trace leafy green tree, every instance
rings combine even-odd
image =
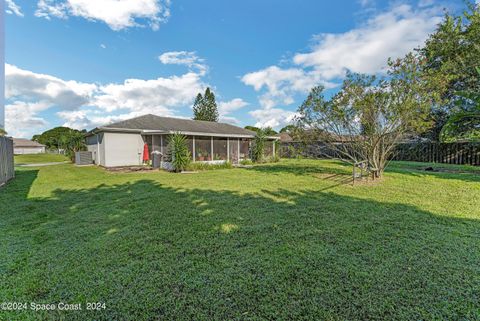
[[[73,133],[71,132],[80,133],[80,131],[66,127],[56,127],[46,131],[39,135],[34,135],[31,139],[45,145],[49,149],[66,149],[69,138]]]
[[[253,126],[248,126],[250,125],[244,127],[244,128],[251,131],[256,132],[260,131],[260,128]]]
[[[208,87],[203,96],[200,92],[195,99],[193,109],[194,115],[193,119],[196,120],[210,121],[214,122],[218,122],[219,115],[214,93]]]
[[[190,163],[191,159],[191,155],[187,145],[187,137],[179,133],[175,133],[170,135],[168,143],[168,152],[175,172],[180,172],[186,169]]]
[[[430,116],[435,125],[424,136],[434,140],[438,140],[443,127],[451,115],[462,111],[457,101],[464,99],[458,93],[476,93],[480,92],[479,74],[475,71],[480,65],[480,7],[470,2],[467,10],[461,15],[457,16],[446,14],[444,20],[439,25],[436,30],[427,40],[424,47],[418,51],[423,63],[423,76],[430,84],[432,92],[437,94]]]
[[[265,159],[265,147],[268,135],[267,133],[268,129],[259,129],[256,133],[253,143],[252,149],[251,154],[252,152],[252,160],[257,163],[262,163]]]
[[[381,177],[397,143],[408,136],[425,130],[429,124],[426,119],[430,106],[430,98],[426,83],[421,77],[421,63],[415,55],[409,54],[403,59],[389,62],[388,76],[380,80],[373,76],[348,73],[339,93],[329,100],[324,98],[324,88],[320,86],[313,88],[307,98],[299,109],[298,126],[323,141],[328,152],[323,156],[337,158],[352,164],[367,161],[369,170],[377,177]]]
[[[0,128],[0,138],[2,136],[6,136],[7,134],[7,132],[2,128]]]
[[[267,136],[272,136],[277,134],[277,132],[270,127],[262,128],[264,129],[253,126],[245,126],[244,128],[248,130],[254,131],[254,132],[258,133],[258,132],[263,130],[263,132],[264,130]]]
[[[440,137],[443,142],[453,142],[461,140],[474,141],[480,141],[480,93],[468,94],[470,93],[459,93],[461,99],[456,100],[460,110],[452,114],[442,129]]]
[[[290,133],[295,131],[296,127],[295,125],[288,125],[286,126],[281,129],[280,129],[279,133]]]

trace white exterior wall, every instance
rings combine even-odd
[[[14,148],[14,154],[18,155],[23,154],[36,154],[45,153],[45,147],[16,147],[18,148]]]
[[[100,161],[101,165],[106,167],[123,166],[135,166],[142,165],[142,158],[144,143],[141,134],[137,133],[120,133],[106,132],[100,145]]]
[[[88,152],[89,150],[92,154],[92,158],[94,162],[94,164],[98,165],[105,166],[105,152],[104,133],[100,133],[87,137],[86,142]]]

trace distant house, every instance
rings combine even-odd
[[[280,142],[289,142],[293,141],[293,139],[289,133],[284,132],[282,133],[276,134],[275,136],[279,138]]]
[[[92,152],[94,163],[105,167],[126,166],[137,166],[142,164],[144,145],[147,144],[149,153],[156,153],[161,155],[162,167],[168,168],[170,159],[167,150],[169,134],[180,133],[187,137],[187,143],[193,162],[202,162],[217,163],[229,161],[235,164],[249,158],[251,142],[255,136],[254,132],[230,124],[165,117],[148,114],[146,115],[96,128],[86,134],[87,149]],[[275,147],[273,143],[276,138],[272,136],[266,144],[266,155],[273,155]]]
[[[36,154],[45,153],[45,145],[41,144],[37,142],[26,139],[18,138],[13,138],[13,142],[14,154]]]

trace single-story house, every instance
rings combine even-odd
[[[149,152],[161,155],[162,167],[170,168],[169,158],[167,150],[169,135],[176,133],[181,133],[187,137],[187,144],[191,154],[193,162],[205,162],[216,163],[229,161],[235,164],[249,158],[251,142],[255,136],[254,132],[229,124],[158,116],[150,114],[95,128],[86,134],[86,140],[87,150],[91,152],[94,163],[105,167],[128,166],[135,166],[142,165],[143,161],[144,145],[147,144]],[[265,155],[273,155],[275,151],[275,137],[271,137],[267,142],[265,150]]]
[[[14,155],[15,154],[34,154],[45,153],[45,145],[38,143],[38,142],[20,138],[13,138]]]

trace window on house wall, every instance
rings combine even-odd
[[[214,137],[213,140],[213,160],[227,160],[227,139],[225,138],[218,138]]]
[[[195,136],[195,160],[198,161],[208,161],[212,159],[211,156],[211,137],[201,136]]]

